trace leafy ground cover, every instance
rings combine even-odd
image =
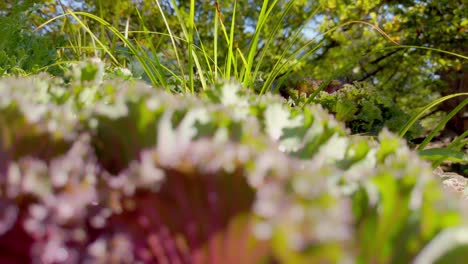
[[[460,50],[444,44],[445,50],[407,42],[415,39],[384,21],[404,22],[409,33],[418,28],[407,22],[421,14],[431,13],[436,20],[442,7],[431,1],[424,5],[409,1],[401,6],[380,6],[372,1],[354,1],[346,7],[370,16],[371,20],[357,20],[347,11],[329,21],[344,4],[340,1],[314,4],[298,1],[267,1],[253,9],[249,1],[235,1],[232,6],[219,0],[199,10],[194,1],[155,1],[151,3],[126,1],[49,2],[9,1],[0,4],[0,24],[9,37],[0,40],[0,206],[0,263],[272,263],[462,263],[466,258],[467,236],[466,178],[462,177],[468,160],[466,150],[468,131],[458,131],[460,118],[465,114],[468,94],[458,86],[448,96],[431,85],[412,95],[405,86],[397,87],[389,71],[387,57],[393,61],[403,54],[420,66],[411,68],[411,78],[396,69],[394,75],[407,79],[406,85],[418,88],[424,78],[443,84],[431,75],[459,71],[459,80],[464,80],[463,64],[468,58]],[[452,15],[451,37],[456,43],[466,37],[458,31],[466,25],[464,14],[457,11]],[[323,33],[321,38],[311,39],[303,33],[306,26],[316,25]],[[354,54],[345,58],[340,51],[344,42]],[[376,49],[362,51],[362,40],[375,44]],[[449,111],[441,111],[446,102],[456,102]],[[408,20],[401,20],[402,8],[406,8]],[[441,35],[435,24],[430,36]],[[433,44],[422,31],[421,39]],[[431,54],[413,54],[415,50]],[[360,32],[356,26],[369,28]],[[342,58],[332,64],[329,59]],[[387,87],[393,83],[395,92]]]

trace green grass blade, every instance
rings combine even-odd
[[[400,45],[396,46],[393,46],[385,47],[378,50],[396,49],[394,48],[407,49],[419,49],[432,51],[440,53],[442,53],[457,57],[463,59],[468,60],[468,57],[460,54],[436,48],[426,47],[421,46],[405,45]]]
[[[37,27],[32,31],[37,31],[41,29],[52,22],[61,18],[67,19],[67,16],[70,14],[60,14],[62,15],[58,15],[50,19],[49,19]],[[63,29],[62,30],[63,32]]]
[[[185,20],[177,6],[177,2],[174,0],[171,1],[173,7],[180,26],[181,26],[185,39],[188,43],[187,47],[188,51],[187,58],[188,56],[188,63],[189,85],[189,89],[193,94],[194,92],[194,82],[193,65],[192,52],[191,52],[193,41],[193,32],[192,27],[193,29],[194,20],[193,22],[194,17],[189,17],[187,27],[185,24]],[[190,3],[190,8],[189,15],[193,14],[192,13],[192,4],[193,0],[191,0]],[[187,28],[188,25],[188,30]]]
[[[167,86],[164,85],[165,81],[163,77],[163,74],[158,72],[157,76],[154,76],[153,72],[151,71],[151,67],[148,63],[148,56],[144,55],[144,51],[140,46],[136,46],[127,39],[125,37],[120,31],[101,18],[89,13],[85,12],[75,12],[75,14],[85,16],[95,20],[105,26],[113,33],[124,43],[126,44],[130,51],[137,59],[140,63],[150,79],[151,83],[155,86],[162,84],[167,91],[170,91]]]
[[[193,44],[193,52],[196,52],[197,50],[203,54],[209,73],[211,73],[210,80],[212,83],[216,83],[213,76],[218,73],[212,69],[211,64],[214,60],[210,57],[202,42],[200,40],[201,48]],[[153,54],[157,54],[157,51],[153,44],[153,43],[150,39],[149,35],[157,35],[166,37],[170,37],[170,35],[166,33],[156,32],[150,31],[144,26],[144,22],[142,21],[143,26],[145,30],[141,30],[127,31],[130,33],[142,33],[147,36],[147,40],[150,49]],[[204,71],[201,71],[201,74],[199,74],[200,79],[205,90],[207,88],[206,79],[204,75]],[[168,69],[164,67],[159,63],[162,68],[167,71],[173,76],[180,80],[180,83],[184,83],[183,82],[179,75],[178,77],[172,72]],[[202,69],[201,64],[198,60],[198,56],[194,56],[194,62],[199,64],[198,68]],[[188,43],[186,39],[174,36],[175,39],[182,42]],[[196,33],[198,38],[200,39],[196,26],[194,29]]]
[[[182,31],[188,44],[188,68],[190,87],[191,92],[193,93],[195,92],[194,81],[194,69],[193,65],[195,64],[203,89],[207,88],[205,75],[204,77],[205,70],[201,67],[200,60],[197,54],[194,49],[195,48],[194,41],[194,32],[196,32],[195,19],[195,1],[191,0],[190,3],[189,19],[188,20],[187,25],[185,25],[185,20],[176,5],[177,5],[176,1],[172,0],[172,4],[176,13],[180,26],[181,24]]]
[[[441,103],[445,101],[456,97],[463,96],[468,96],[468,93],[459,93],[455,94],[449,95],[435,100],[427,105],[420,111],[411,118],[406,124],[399,132],[399,137],[403,137],[410,128],[414,125],[416,121],[422,117],[427,111]]]
[[[426,147],[429,142],[431,142],[434,137],[438,132],[444,128],[448,121],[460,111],[464,109],[464,108],[468,103],[468,98],[464,100],[446,116],[443,119],[430,133],[418,147],[417,150],[422,150]]]
[[[250,82],[250,78],[251,76],[250,72],[252,68],[254,57],[256,53],[260,34],[264,25],[267,19],[269,13],[276,4],[277,0],[272,4],[271,8],[267,12],[269,0],[262,1],[263,2],[259,17],[257,23],[255,31],[250,44],[249,51],[244,74],[243,83],[246,84]],[[295,1],[294,0],[289,2],[291,3]]]
[[[212,68],[211,65],[212,58],[210,58],[207,50],[206,50],[202,40],[199,34],[197,27],[195,25],[195,32],[197,36],[197,37],[200,41],[200,47],[193,46],[196,48],[199,48],[204,58],[206,66],[208,69],[207,79],[208,78],[210,78],[210,82],[213,83],[215,83],[214,78],[214,73]],[[200,78],[203,86],[204,80],[205,82],[203,89],[205,89],[207,88],[205,78],[203,77],[203,73],[202,72]],[[200,69],[202,68],[200,67],[199,67]]]
[[[169,89],[167,85],[166,79],[162,73],[162,66],[157,57],[151,58],[145,55],[139,55],[141,54],[145,54],[146,52],[144,48],[137,42],[136,43],[136,47],[138,50],[138,54],[137,59],[143,67],[145,72],[150,80],[153,84],[154,85],[156,85],[157,81],[155,80],[158,80],[161,85],[167,90],[169,91]],[[152,43],[149,47],[153,48]],[[157,53],[152,53],[155,54]]]
[[[201,49],[201,51],[205,60],[209,72],[211,72],[211,69],[209,61],[207,52],[205,50],[202,39],[201,39],[196,26],[195,23],[194,12],[195,4],[193,0],[192,0],[191,5],[191,21],[193,21],[193,23],[190,34],[192,42],[191,41],[190,47],[191,57],[193,58],[193,62],[194,62],[197,69],[198,76],[199,76],[203,91],[204,89],[205,91],[208,87],[207,88],[205,73],[206,73],[205,69],[203,69],[201,65],[200,60],[196,52],[195,48],[197,48],[194,43],[193,39],[194,33],[195,32],[198,39],[200,43]]]
[[[293,1],[289,2],[288,3],[284,9],[280,18],[274,27],[265,44],[261,52],[258,60],[257,61],[255,69],[253,74],[252,75],[251,80],[256,80],[261,66],[266,55],[269,49],[273,42],[274,38],[279,30],[283,25],[283,21],[284,17],[288,14],[290,10],[293,6]],[[294,35],[293,36],[292,40],[295,40],[300,32],[302,32],[303,28],[305,27],[307,23],[304,23],[304,25],[298,29]],[[318,7],[315,11],[311,13],[310,17],[307,20],[311,18],[317,14],[321,7]],[[245,82],[244,85],[249,87],[249,83]],[[273,81],[276,78],[272,78]]]
[[[467,130],[459,136],[447,146],[450,148],[455,149],[462,149],[460,148],[466,145],[466,139],[468,136],[468,130]]]
[[[78,60],[60,60],[48,65],[44,66],[40,68],[35,71],[24,73],[24,76],[30,76],[36,74],[36,72],[42,72],[46,71],[50,68],[55,66],[64,65],[68,65],[77,63],[81,62]]]
[[[343,23],[332,28],[320,35],[326,35],[330,34],[338,29],[347,25],[354,24],[361,24],[369,26],[375,30],[379,33],[385,38],[394,44],[399,45],[399,44],[391,39],[383,30],[376,26],[370,23],[363,21],[350,21]],[[321,42],[310,50],[310,51],[306,53],[302,56],[298,58],[296,56],[303,50],[309,46],[315,43],[314,39],[312,39],[294,51],[289,57],[284,60],[289,61],[295,59],[299,61],[304,58],[316,51],[320,46],[322,42]],[[262,88],[261,93],[262,95],[266,91],[268,87],[270,87],[274,80],[281,70],[285,65],[285,63],[278,67],[278,63],[282,60],[280,59],[275,65],[272,72],[273,72],[267,79],[267,80]],[[327,85],[325,81],[324,85]],[[346,68],[348,67],[343,67]]]
[[[461,163],[467,163],[468,161],[468,154],[465,153],[461,151],[457,151],[452,149],[446,148],[429,148],[431,149],[420,150],[419,149],[418,154],[425,159],[431,161],[441,161],[439,160]]]
[[[234,34],[235,30],[235,22],[236,14],[237,0],[235,0],[234,3],[231,25],[230,31],[229,42],[228,40],[229,45],[228,56],[227,56],[225,72],[224,77],[226,79],[230,79],[231,77],[231,63],[234,65],[236,62],[233,61],[234,56],[233,55]]]
[[[196,59],[196,53],[193,52],[193,48],[194,42],[193,37],[194,33],[195,19],[195,2],[194,0],[190,0],[190,6],[189,15],[188,26],[189,30],[188,35],[189,42],[188,46],[189,62],[190,87],[193,94],[195,92],[194,81],[194,76],[193,65],[192,67],[195,57]],[[196,64],[199,69],[199,74],[203,74],[199,66],[198,59],[195,60],[197,60]]]
[[[291,41],[289,45],[283,52],[280,57],[275,64],[271,72],[268,76],[261,90],[260,94],[264,94],[268,89],[268,87],[271,87],[272,83],[284,68],[289,60],[292,59],[304,49],[308,45],[312,44],[312,42],[309,42],[305,45],[298,49],[294,52],[287,58],[285,60],[285,57],[289,49],[294,43],[294,41]],[[298,59],[299,60],[311,54],[317,50],[321,47],[322,43],[320,43],[314,47]],[[297,34],[293,39],[293,40],[297,39],[299,32],[297,32]],[[285,61],[282,63],[280,62]]]
[[[247,61],[242,53],[242,51],[238,48],[236,48],[236,50],[240,57],[243,63],[243,66],[246,67],[247,67],[248,62]]]
[[[154,2],[156,2],[158,9],[160,12],[162,18],[170,37],[175,56],[176,56],[176,60],[178,64],[180,71],[184,81],[183,84],[183,85],[187,91],[187,85],[185,79],[184,67],[183,67],[180,59],[179,54],[176,43],[175,44],[175,39],[171,29],[165,15],[159,2],[159,0],[154,0]]]
[[[95,42],[99,44],[104,51],[112,60],[116,65],[120,65],[120,64],[110,51],[99,39],[86,25],[80,18],[76,15],[77,13],[66,7],[65,8],[66,12],[72,16],[80,25],[91,37]]]
[[[233,39],[234,38],[231,39],[228,35],[227,31],[225,27],[219,6],[219,2],[215,0],[216,11],[218,19],[220,22],[221,27],[221,31],[223,32],[225,39],[225,40],[229,47],[234,46]],[[230,63],[236,64],[235,59],[233,55],[233,52],[232,47],[228,52],[228,57],[225,62],[224,67],[223,78],[226,79],[230,78],[230,69],[229,72],[229,77],[227,77],[226,73],[226,69],[229,64],[229,68],[231,67]],[[232,18],[233,20],[232,22],[236,21],[235,20],[235,12],[237,4],[237,0],[234,3],[233,14]],[[235,32],[231,30],[231,35]],[[216,55],[218,53],[215,53],[215,57]],[[232,30],[232,25],[231,28]],[[219,67],[214,67],[217,68]]]
[[[214,48],[213,52],[214,64],[214,82],[216,83],[218,80],[218,55],[217,57],[218,51],[218,19],[215,18],[214,21],[214,31],[213,44]],[[219,8],[217,0],[216,3],[216,12],[218,12]],[[217,17],[221,15],[217,13]]]
[[[450,143],[446,148],[449,149],[456,151],[459,151],[460,149],[468,144],[468,138],[467,140],[468,134],[468,130],[467,130]],[[441,165],[445,160],[444,158],[440,158],[439,160],[433,162],[433,167],[435,168]]]
[[[223,20],[219,6],[219,2],[217,1],[215,1],[216,10],[217,16],[220,22],[221,26],[221,30],[223,33],[227,44],[228,43],[229,45],[229,39],[226,28],[225,28]]]
[[[150,79],[158,79],[162,86],[167,90],[169,90],[165,76],[162,74],[163,70],[162,69],[167,70],[165,71],[172,72],[163,67],[157,55],[157,50],[154,45],[152,40],[150,31],[146,27],[144,20],[137,8],[136,10],[137,14],[140,22],[143,29],[142,32],[146,39],[149,44],[149,48],[153,54],[153,58],[151,59],[147,56],[141,56],[142,60],[146,61],[147,68],[153,69],[149,72],[146,72],[148,76],[151,75]],[[146,54],[144,49],[137,41],[137,45],[141,54]],[[124,36],[126,39],[128,42],[128,37]],[[167,34],[169,37],[171,35]]]
[[[150,60],[148,56],[142,55],[144,51],[140,46],[136,46],[127,39],[119,30],[114,27],[108,22],[101,18],[93,14],[85,12],[74,12],[66,8],[68,14],[61,15],[47,21],[37,28],[43,27],[49,23],[59,18],[68,16],[69,15],[73,17],[84,16],[92,19],[104,26],[108,29],[120,39],[129,49],[131,53],[135,56],[142,66],[144,70],[147,74],[151,82],[154,86],[158,86],[160,83],[169,93],[170,91],[165,83],[164,75],[162,74],[161,69],[168,70],[161,65],[160,69],[156,69],[156,77],[154,72],[148,62]],[[103,44],[103,50],[108,50]]]

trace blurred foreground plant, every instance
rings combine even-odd
[[[432,174],[430,166],[421,160],[397,137],[384,130],[375,142],[347,135],[343,126],[318,106],[308,106],[303,109],[290,109],[281,98],[269,95],[257,97],[233,82],[211,88],[199,97],[170,95],[140,82],[106,79],[95,64],[80,64],[65,82],[40,75],[24,79],[1,79],[0,87],[0,205],[3,209],[0,220],[0,261],[9,263],[39,261],[43,263],[121,262],[168,263],[255,263],[264,262],[309,263],[314,262],[403,263],[412,261],[426,244],[443,229],[466,225],[465,211],[460,200],[443,191],[437,177]]]

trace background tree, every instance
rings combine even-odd
[[[317,78],[326,78],[341,68],[345,68],[350,60],[354,63],[351,71],[346,72],[345,77],[350,80],[364,80],[372,82],[378,89],[386,92],[401,104],[411,108],[423,105],[434,99],[435,96],[468,91],[466,60],[442,53],[424,49],[413,48],[397,49],[383,49],[389,46],[389,41],[377,34],[375,30],[370,27],[359,24],[353,24],[341,28],[330,35],[324,36],[325,47],[310,59],[305,72],[309,73]],[[339,1],[320,1],[324,8],[317,23],[322,30],[353,20],[366,21],[374,25],[379,26],[395,41],[403,45],[420,46],[426,48],[436,48],[460,54],[466,56],[468,43],[468,8],[465,3],[454,1]],[[467,110],[460,112],[449,124],[450,128],[458,132],[462,132],[468,129],[466,122],[463,118]],[[442,106],[442,110],[451,110],[461,102],[461,98],[449,101]],[[356,63],[352,60],[353,56],[362,56]]]

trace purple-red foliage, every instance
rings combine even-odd
[[[100,168],[88,138],[84,136],[74,144],[68,152],[47,162],[30,156],[8,164],[8,171],[2,174],[2,211],[0,227],[0,263],[134,263],[138,261],[145,263],[253,263],[266,254],[265,247],[253,242],[250,229],[251,216],[247,214],[255,196],[239,169],[228,176],[221,171],[214,173],[201,173],[187,161],[187,168],[157,167],[158,159],[155,150],[143,151],[141,161],[132,163],[130,167],[118,175],[111,175]]]

